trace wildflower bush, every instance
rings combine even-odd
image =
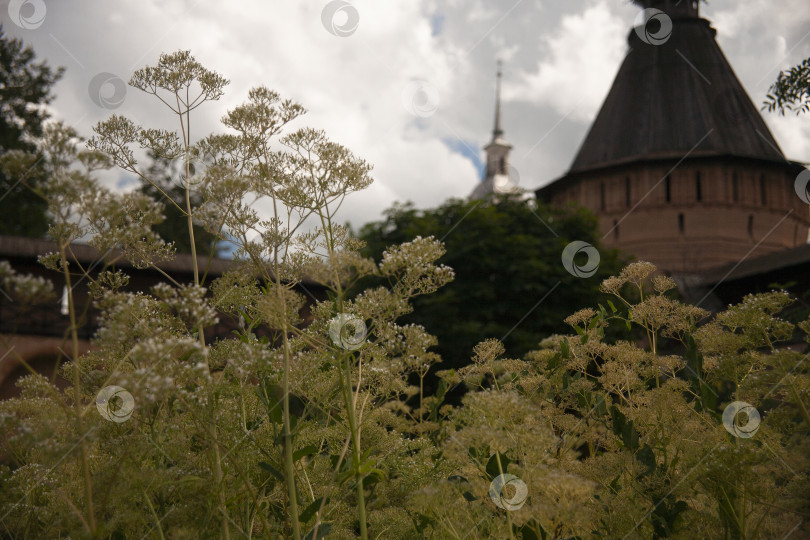
[[[60,368],[71,385],[64,393],[39,374],[21,379],[22,396],[0,402],[5,464],[0,467],[0,529],[5,538],[606,538],[757,538],[806,533],[810,379],[802,353],[780,345],[808,337],[810,321],[795,326],[778,318],[791,299],[781,291],[752,297],[714,317],[673,298],[674,283],[646,263],[635,263],[601,285],[616,300],[570,315],[571,335],[550,337],[522,359],[508,358],[501,342],[489,339],[476,345],[468,367],[440,371],[441,383],[434,395],[425,395],[420,382],[440,359],[432,350],[437,340],[420,326],[397,324],[417,296],[432,293],[453,279],[453,271],[438,262],[445,250],[436,239],[419,237],[386,250],[379,262],[360,256],[361,244],[335,221],[335,212],[347,194],[370,185],[370,166],[317,130],[288,128],[305,110],[264,87],[250,90],[247,101],[222,118],[228,132],[194,139],[189,130],[191,112],[221,95],[227,81],[179,51],[136,73],[130,84],[158,98],[178,120],[177,132],[145,128],[117,115],[98,125],[85,150],[73,130],[55,123],[46,130],[39,147],[51,179],[45,191],[58,250],[40,258],[46,267],[62,273],[68,285],[86,279],[102,317],[90,352],[79,354],[73,298],[70,292],[72,359]],[[209,284],[195,265],[193,284],[167,281],[146,292],[128,292],[128,276],[112,269],[92,275],[71,256],[70,242],[86,236],[101,251],[117,246],[137,267],[154,267],[174,254],[153,228],[161,221],[161,205],[141,192],[114,194],[97,185],[93,171],[113,164],[157,186],[137,160],[141,153],[182,163],[185,201],[166,197],[186,218],[193,253],[195,224],[238,245],[235,268]],[[207,342],[204,331],[222,317],[238,319],[240,330],[229,338]],[[36,289],[3,265],[1,280],[30,297]],[[606,340],[611,325],[644,333],[640,342]],[[5,170],[20,172],[35,157],[19,152],[3,159]],[[458,408],[443,403],[445,393],[462,384],[469,390]],[[303,281],[319,283],[329,294],[324,301],[305,298]],[[387,284],[348,295],[358,281],[373,275]],[[270,337],[258,337],[259,326],[274,329]],[[261,200],[263,215],[245,201]],[[301,318],[306,303],[312,305],[309,319]]]

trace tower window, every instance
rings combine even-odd
[[[614,219],[613,224],[614,239],[618,241],[619,237],[619,226],[618,221]]]
[[[732,176],[732,196],[733,202],[739,202],[739,185],[737,173],[733,171]]]
[[[671,180],[669,175],[667,175],[665,179],[665,202],[670,203],[672,199],[671,196]]]
[[[506,174],[506,162],[505,157],[500,157],[499,162],[499,173],[502,174]]]
[[[600,185],[600,207],[603,212],[606,208],[606,196],[605,185],[603,181]]]
[[[626,207],[630,207],[631,205],[631,182],[630,177],[626,177],[625,182]]]
[[[754,235],[754,217],[753,215],[749,215],[748,220],[748,234],[751,239],[753,239]]]
[[[679,212],[678,217],[678,229],[680,234],[683,234],[685,230],[685,221],[684,214]]]
[[[765,176],[761,174],[760,181],[760,197],[761,205],[763,206],[767,205],[767,188]]]
[[[698,202],[702,201],[702,189],[701,176],[700,172],[697,172],[695,176],[696,198]]]

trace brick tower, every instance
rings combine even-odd
[[[598,215],[605,245],[620,248],[642,260],[647,260],[672,273],[690,273],[806,244],[810,227],[809,207],[796,194],[793,184],[803,165],[787,160],[714,39],[717,32],[699,14],[699,2],[680,0],[635,0],[644,10],[628,37],[629,51],[605,100],[568,173],[536,191],[537,197],[557,205],[579,203]]]

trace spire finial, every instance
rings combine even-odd
[[[662,10],[670,16],[693,17],[699,17],[699,5],[702,0],[633,0],[633,2],[645,9],[653,8]]]
[[[497,138],[503,134],[503,131],[501,123],[501,90],[502,68],[502,61],[498,59],[497,63],[496,86],[496,100],[495,123],[493,133],[493,139]]]

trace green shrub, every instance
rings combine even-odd
[[[806,532],[810,378],[802,354],[784,346],[799,330],[778,316],[791,300],[782,291],[750,297],[715,317],[671,298],[674,283],[646,263],[635,263],[602,283],[601,290],[617,299],[570,315],[571,335],[550,337],[522,359],[510,359],[497,339],[480,342],[468,367],[439,372],[442,382],[434,396],[407,382],[411,375],[420,381],[440,357],[431,350],[437,341],[420,326],[397,324],[415,297],[432,293],[453,279],[453,270],[435,262],[445,253],[440,241],[419,237],[386,250],[379,263],[359,255],[360,243],[334,222],[334,212],[347,194],[370,184],[369,166],[317,131],[305,128],[275,139],[304,109],[261,87],[250,91],[248,102],[228,113],[223,121],[232,131],[191,142],[187,113],[204,101],[219,98],[226,81],[183,52],[162,56],[159,65],[136,72],[132,85],[161,97],[177,114],[181,133],[144,129],[117,115],[99,125],[85,152],[71,129],[51,124],[39,144],[52,178],[46,190],[58,252],[42,257],[44,265],[61,272],[69,285],[86,278],[103,316],[90,353],[79,355],[73,298],[70,294],[72,360],[61,367],[72,386],[63,392],[40,374],[21,379],[22,396],[0,402],[0,427],[9,464],[0,467],[0,528],[6,538],[525,538],[763,538]],[[92,171],[111,162],[150,181],[135,157],[139,150],[185,163],[184,190],[200,193],[177,209],[186,216],[192,251],[195,223],[236,242],[240,265],[207,286],[196,266],[192,285],[169,282],[140,293],[124,291],[128,277],[119,272],[89,273],[71,257],[70,242],[88,235],[99,251],[118,246],[137,266],[150,267],[173,256],[173,248],[154,232],[162,207],[142,193],[114,194],[98,187]],[[311,321],[304,326],[298,314],[306,299],[297,287],[306,277],[328,289],[328,300],[313,303]],[[242,320],[239,332],[229,338],[207,343],[203,330],[223,315]],[[610,325],[640,329],[646,337],[639,343],[605,339]],[[443,395],[461,383],[469,388],[459,408],[443,404]],[[348,295],[358,280],[381,277],[387,284]],[[272,215],[264,220],[246,201],[259,198]],[[258,325],[276,330],[272,338],[256,336]],[[4,287],[27,281],[4,277]]]

